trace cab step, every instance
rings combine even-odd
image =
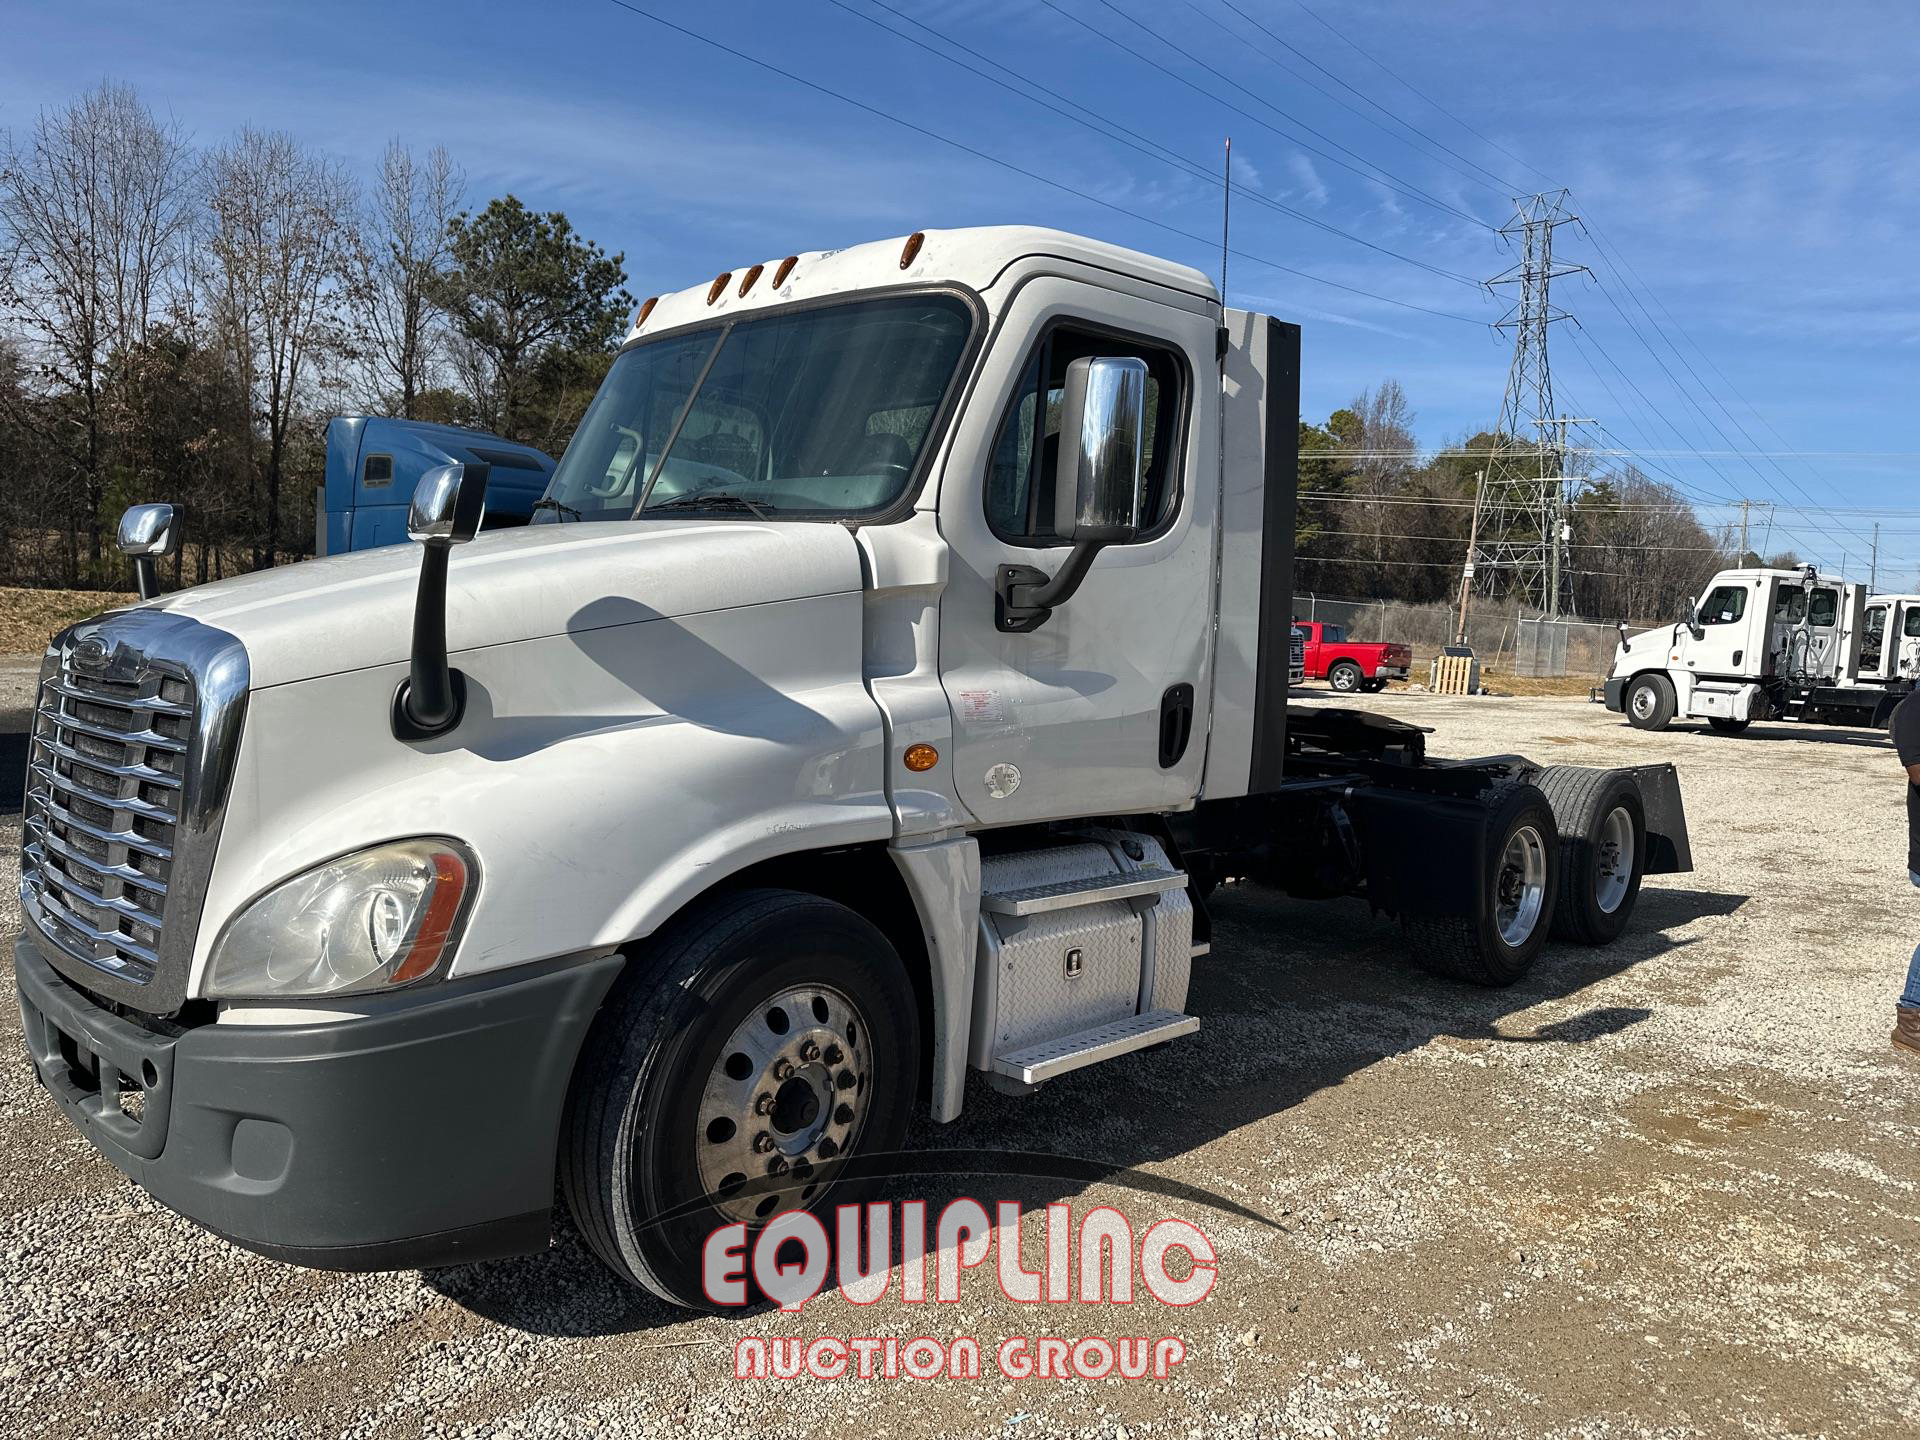
[[[994,1071],[1026,1084],[1035,1084],[1083,1067],[1193,1033],[1200,1027],[1199,1017],[1161,1009],[1127,1017],[994,1058]]]
[[[982,911],[1005,916],[1028,916],[1116,901],[1157,895],[1187,886],[1188,878],[1184,872],[1154,868],[1059,881],[995,893],[983,893],[980,903]]]

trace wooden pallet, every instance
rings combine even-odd
[[[1463,695],[1471,694],[1472,674],[1475,661],[1474,657],[1466,655],[1445,655],[1435,658],[1432,689],[1436,694]]]

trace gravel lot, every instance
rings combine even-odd
[[[1202,1222],[1223,1252],[1215,1292],[1193,1310],[1018,1307],[985,1270],[970,1274],[958,1308],[819,1299],[798,1317],[689,1318],[619,1289],[570,1238],[539,1258],[432,1273],[343,1276],[290,1269],[236,1250],[154,1205],[73,1135],[18,1058],[0,1067],[0,1430],[19,1435],[673,1433],[1051,1435],[1914,1435],[1920,1411],[1920,1069],[1888,1050],[1892,1002],[1920,909],[1904,878],[1900,777],[1884,740],[1862,732],[1771,727],[1734,740],[1687,729],[1645,736],[1583,701],[1382,695],[1368,705],[1433,726],[1437,754],[1518,751],[1564,763],[1679,762],[1699,869],[1649,884],[1630,935],[1607,951],[1554,948],[1527,984],[1490,994],[1431,979],[1405,964],[1396,930],[1355,904],[1302,905],[1236,887],[1218,899],[1216,948],[1195,972],[1196,1038],[1060,1081],[1021,1101],[976,1086],[958,1126],[919,1131],[917,1144],[1053,1150],[1201,1184],[1279,1221],[1276,1229],[1175,1204],[1109,1179],[1079,1189],[1031,1182],[1018,1198],[1113,1204],[1141,1224],[1171,1210]],[[735,1382],[731,1345],[741,1335],[912,1335],[977,1336],[989,1377],[976,1381]],[[999,1338],[1033,1333],[1182,1336],[1190,1355],[1172,1382],[1002,1381],[991,1367]],[[0,661],[1,929],[14,929],[18,776],[30,664]],[[16,1015],[0,1043],[20,1055]]]

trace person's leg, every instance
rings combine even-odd
[[[1908,971],[1904,988],[1897,1003],[1895,1027],[1891,1037],[1892,1044],[1899,1048],[1920,1053],[1920,947],[1916,947]],[[1920,872],[1910,871],[1910,880],[1916,887],[1920,887]]]

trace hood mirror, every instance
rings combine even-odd
[[[391,721],[396,738],[420,741],[446,732],[457,726],[464,708],[465,678],[449,666],[446,639],[446,594],[450,548],[474,540],[483,519],[490,465],[476,463],[445,465],[425,472],[416,486],[409,509],[407,534],[422,546],[409,675],[394,693]]]
[[[163,503],[149,503],[129,507],[121,517],[117,535],[117,548],[132,561],[138,595],[143,600],[153,599],[159,592],[155,560],[176,553],[179,543],[176,507]]]

